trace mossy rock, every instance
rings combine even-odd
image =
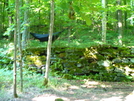
[[[130,68],[134,68],[134,63],[130,65]]]
[[[132,50],[125,47],[119,47],[107,45],[97,45],[99,46],[94,46],[86,48],[76,48],[60,47],[56,47],[52,48],[52,57],[51,62],[52,60],[51,68],[51,72],[52,70],[53,74],[57,74],[67,79],[72,79],[74,75],[80,74],[84,75],[86,74],[90,76],[92,73],[93,77],[91,76],[94,79],[100,80],[117,81],[121,81],[123,77],[124,78],[125,78],[123,74],[123,70],[122,72],[117,72],[113,70],[116,68],[124,70],[124,68],[129,66],[130,68],[134,68],[134,66],[132,62],[132,60],[134,56],[134,54],[130,54]],[[32,49],[28,49],[26,50],[27,54],[34,56],[39,56],[34,59],[26,59],[31,63],[35,63],[37,59],[43,62],[41,63],[45,64],[44,61],[46,60],[46,56],[43,54],[47,51],[46,50],[45,48],[34,48]],[[109,65],[108,66],[102,65],[102,63],[99,64],[100,61],[104,61],[107,60],[109,61]]]
[[[38,47],[34,48],[28,48],[23,51],[25,54],[33,54],[40,55],[42,53],[46,52],[46,48],[44,47]]]
[[[55,101],[64,101],[64,100],[60,98],[56,98],[58,99],[55,99]]]
[[[66,57],[66,53],[61,53],[57,55],[59,56],[57,57],[61,58],[65,58]]]
[[[69,74],[63,74],[62,78],[67,79],[73,79],[73,76]]]

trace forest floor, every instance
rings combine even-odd
[[[57,82],[57,83],[59,86],[44,88],[32,87],[28,87],[26,90],[25,88],[23,93],[18,92],[18,98],[14,98],[12,97],[13,93],[12,94],[12,89],[9,90],[9,87],[4,88],[6,92],[2,94],[1,98],[0,96],[0,101],[134,101],[134,82],[104,82],[85,80],[69,80],[69,84],[68,82]],[[1,95],[1,90],[0,93]]]

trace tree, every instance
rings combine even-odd
[[[134,20],[133,22],[134,16],[134,12],[133,14],[134,7],[133,9],[134,5],[134,0],[130,0],[131,12],[130,25],[134,26],[132,25],[134,25]]]
[[[49,38],[47,48],[47,54],[46,67],[45,77],[44,81],[44,85],[47,85],[48,83],[48,76],[50,63],[51,49],[52,40],[52,36],[54,24],[54,0],[51,0],[51,10],[50,15],[51,13],[50,18],[50,25],[49,34]]]
[[[14,97],[17,98],[18,97],[17,92],[17,35],[20,30],[19,27],[19,23],[18,25],[19,21],[19,0],[16,0],[15,3],[15,11],[16,9],[15,16],[15,25],[14,38],[14,72],[13,85],[14,89],[13,90]]]
[[[118,31],[119,37],[118,35],[119,44],[122,45],[122,41],[123,29],[123,24],[122,15],[122,11],[123,10],[119,9],[117,11],[117,16],[118,24],[117,22],[118,26],[117,24],[118,30]],[[117,6],[120,6],[121,4],[121,0],[117,0]]]
[[[9,38],[9,40],[12,40],[13,38],[13,14],[12,10],[10,6],[11,6],[11,1],[7,0],[6,1],[7,7],[8,21],[8,27],[10,28],[8,32]]]
[[[20,20],[21,16],[21,9],[20,11],[22,0],[19,0],[18,5],[19,6],[18,11],[18,12],[17,16],[18,14],[17,19],[18,19],[17,22],[17,28],[18,32],[17,30],[18,38],[18,45],[19,53],[18,51],[19,55],[19,59],[17,60],[19,60],[20,74],[20,83],[21,91],[23,91],[23,72],[22,67],[23,69],[22,58],[22,44],[21,31],[20,32],[21,28],[20,26],[21,26]]]
[[[29,6],[29,0],[25,0],[25,6],[26,4],[24,15],[24,31],[22,35],[22,48],[25,49],[26,47],[27,42],[26,44],[27,41],[27,37],[29,32],[29,9],[28,4]]]
[[[127,17],[127,11],[124,11],[124,30],[128,29],[127,28],[127,19],[126,21]],[[127,5],[127,1],[125,0],[124,1],[124,5]]]
[[[105,10],[106,6],[106,1],[104,0],[102,0],[102,6],[104,9],[103,13],[102,14],[102,40],[105,44],[106,42],[106,14]]]

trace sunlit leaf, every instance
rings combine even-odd
[[[91,21],[89,15],[81,14],[83,20],[84,19],[85,20],[87,25],[91,25]]]
[[[86,24],[89,25],[91,25],[91,21],[92,22],[88,17],[86,20]]]
[[[101,1],[99,0],[90,0],[90,2],[95,3],[97,3]]]

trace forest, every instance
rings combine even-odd
[[[64,0],[1,0],[0,3],[0,74],[0,101],[133,101],[134,97],[134,27],[134,0]]]

